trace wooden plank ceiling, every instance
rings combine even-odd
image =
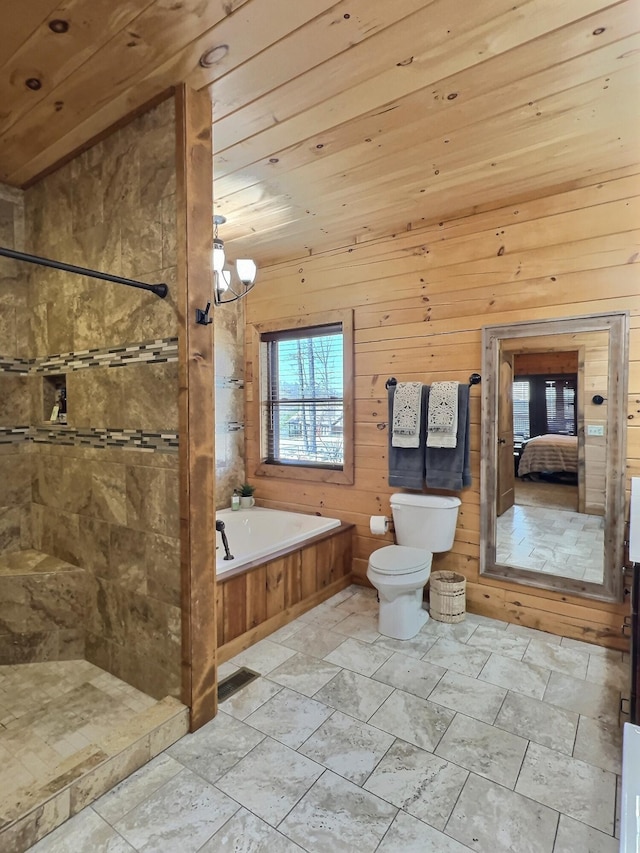
[[[455,0],[202,0],[4,0],[0,48],[0,182],[24,188],[120,120],[184,80],[197,89],[208,88],[214,103],[214,190],[217,210],[229,219],[221,232],[231,256],[252,256],[262,263],[350,244],[509,199],[529,198],[585,177],[637,163],[639,131],[640,0]],[[208,50],[214,63],[206,69],[198,61]]]

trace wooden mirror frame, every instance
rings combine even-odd
[[[626,428],[626,398],[628,363],[628,311],[483,327],[481,497],[480,575],[540,588],[551,589],[598,600],[620,602],[623,598],[623,579],[625,504]],[[578,333],[604,330],[609,331],[609,351],[606,430],[607,436],[605,456],[606,462],[604,563],[604,576],[602,584],[498,564],[496,560],[496,549],[498,441],[498,407],[500,344],[506,339]]]

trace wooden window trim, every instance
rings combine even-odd
[[[354,481],[354,359],[353,310],[347,309],[329,311],[297,317],[279,319],[251,325],[251,356],[255,392],[249,404],[252,409],[252,418],[257,427],[259,460],[253,472],[254,477],[279,478],[302,482],[319,482],[352,485]],[[343,336],[344,406],[344,461],[342,470],[300,465],[282,465],[266,463],[266,443],[265,424],[267,395],[266,386],[266,367],[261,339],[262,335],[290,330],[302,331],[308,328],[341,323]]]

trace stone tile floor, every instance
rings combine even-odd
[[[156,700],[87,661],[73,660],[0,666],[0,801],[4,802],[7,797],[18,788],[43,784],[57,775],[60,766],[85,748],[108,737],[112,731],[136,713],[156,705]]]
[[[417,637],[404,643],[378,635],[375,592],[352,586],[221,666],[222,678],[244,664],[263,675],[221,704],[218,716],[195,734],[188,735],[30,849],[35,853],[78,853],[92,850],[113,853],[218,853],[222,851],[338,853],[464,853],[613,853],[618,850],[616,813],[622,740],[616,717],[627,666],[620,653],[469,614],[457,626],[429,621]]]
[[[604,546],[604,520],[601,516],[587,515],[567,510],[515,504],[497,519],[497,563],[593,582],[601,583],[603,578]]]

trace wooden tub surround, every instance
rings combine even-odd
[[[352,535],[355,525],[342,522],[340,526],[313,537],[302,545],[294,545],[260,561],[255,561],[223,575],[218,579],[216,604],[218,645],[217,660],[222,663],[333,595],[351,583]]]

